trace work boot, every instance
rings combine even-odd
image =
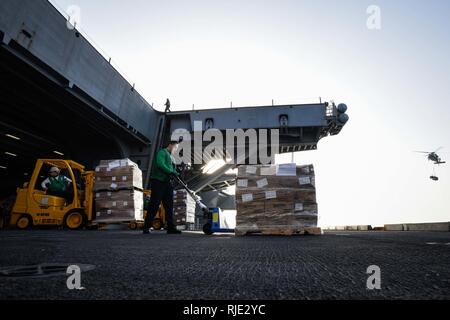
[[[182,232],[180,230],[174,229],[168,229],[167,232],[167,234],[181,234]]]
[[[143,232],[143,234],[150,234],[150,230],[148,229],[144,229]]]

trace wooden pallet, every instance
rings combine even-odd
[[[142,228],[144,223],[143,221],[131,221],[127,220],[128,221],[103,222],[94,222],[90,227],[93,229],[103,230],[109,227],[110,226],[122,226],[127,227],[132,230]]]
[[[144,192],[144,190],[143,188],[133,187],[119,187],[114,189],[112,188],[102,188],[94,189],[93,191],[94,193],[107,192],[127,191],[137,191]]]
[[[235,232],[235,236],[254,235],[278,235],[282,236],[303,235],[321,235],[322,231],[320,227],[307,227],[303,228],[247,228],[249,229],[243,228],[238,228]]]

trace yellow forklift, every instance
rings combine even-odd
[[[84,166],[72,160],[50,159],[38,159],[37,161],[30,181],[25,183],[22,188],[18,188],[16,198],[9,212],[9,226],[15,227],[19,229],[28,229],[34,226],[60,226],[72,230],[77,230],[87,226],[91,227],[95,227],[93,210],[94,204],[94,194],[93,190],[95,177],[95,171],[86,171]],[[47,194],[41,187],[41,183],[47,176],[48,172],[51,167],[56,167],[60,169],[62,174],[72,181],[69,188],[70,199]],[[163,228],[166,222],[165,212],[162,203],[152,223],[153,230],[159,230]],[[142,228],[144,221],[131,221],[128,225],[130,229]],[[144,190],[144,197],[149,198],[151,194],[151,190]],[[147,214],[147,210],[144,210],[144,219]]]
[[[22,188],[18,188],[16,198],[10,214],[9,225],[17,227],[19,229],[27,229],[33,226],[63,226],[68,229],[75,230],[83,228],[92,222],[93,218],[93,190],[95,171],[86,171],[84,166],[71,160],[49,159],[38,159],[30,181],[25,183]],[[68,186],[69,199],[47,194],[41,187],[41,183],[47,176],[48,170],[52,167],[56,167],[60,169],[62,174],[68,178],[73,182]]]

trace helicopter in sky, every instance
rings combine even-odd
[[[414,151],[418,153],[423,153],[427,155],[427,160],[435,162],[433,163],[439,165],[441,164],[445,164],[446,162],[441,160],[440,156],[435,152],[437,152],[443,148],[444,147],[441,147],[432,152],[426,151]]]
[[[414,151],[418,153],[422,153],[426,154],[428,160],[433,162],[434,164],[435,165],[445,164],[447,162],[443,161],[442,161],[441,157],[437,154],[438,151],[442,149],[442,147],[439,148],[432,152],[424,151]],[[435,174],[435,167],[434,165],[433,167],[433,173],[430,177],[430,179],[434,181],[438,181],[439,179]]]

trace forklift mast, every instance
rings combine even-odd
[[[95,172],[93,171],[83,171],[82,173],[82,177],[84,181],[84,201],[83,206],[85,209],[85,213],[87,217],[88,221],[92,221],[94,218],[94,211],[93,213],[94,205],[94,193],[93,191],[95,179]]]

